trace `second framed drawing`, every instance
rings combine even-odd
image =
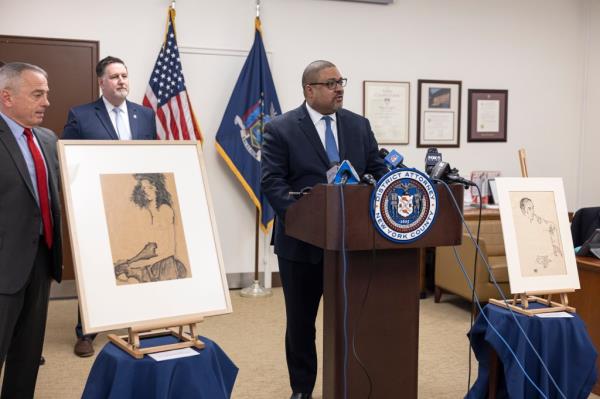
[[[417,147],[459,147],[460,139],[461,86],[461,81],[431,80],[418,80],[418,103],[417,126]]]
[[[409,144],[409,114],[410,82],[374,81],[363,81],[363,111],[364,115],[370,122],[378,143],[401,144]]]
[[[567,207],[562,179],[558,178],[500,178],[496,179],[499,200],[502,227],[511,293],[515,294],[544,292],[548,293],[573,291],[580,288],[577,266],[569,224]]]

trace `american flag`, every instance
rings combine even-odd
[[[166,36],[156,61],[143,102],[144,106],[151,108],[155,111],[157,122],[157,136],[163,140],[185,140],[194,139],[202,141],[202,136],[194,115],[187,92],[177,43],[174,23],[175,17],[175,10],[170,7]]]

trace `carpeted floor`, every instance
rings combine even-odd
[[[290,394],[283,347],[284,323],[284,307],[281,289],[274,289],[274,296],[264,299],[247,299],[239,297],[239,291],[231,291],[234,314],[209,318],[199,326],[200,333],[216,341],[240,369],[233,393],[233,398],[242,399],[287,399]],[[468,365],[468,342],[465,335],[469,326],[468,303],[451,296],[445,296],[442,303],[436,305],[431,297],[421,301],[419,364],[419,398],[463,398],[466,392]],[[77,305],[76,300],[52,300],[50,307],[44,354],[47,364],[41,367],[37,385],[36,398],[66,399],[80,398],[94,357],[84,359],[74,356],[73,350]],[[107,341],[105,334],[100,334],[96,340],[95,346],[98,352]],[[314,399],[321,399],[321,377],[318,377]],[[317,337],[322,337],[322,320],[319,314]],[[477,362],[473,359],[472,383],[476,377]],[[591,398],[600,398],[592,394]]]

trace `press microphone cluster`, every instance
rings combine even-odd
[[[442,161],[442,155],[438,152],[437,148],[430,148],[427,153],[425,160],[426,170],[432,180],[441,180],[447,183],[457,183],[467,186],[465,187],[475,186],[475,183],[460,176],[458,169],[452,168],[448,162]]]

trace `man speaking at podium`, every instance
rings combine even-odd
[[[285,344],[287,362],[293,399],[305,399],[311,397],[317,374],[317,361],[315,341],[315,321],[323,288],[323,250],[285,235],[285,213],[288,207],[297,200],[289,192],[297,192],[320,183],[327,183],[326,172],[334,165],[346,159],[352,164],[359,176],[369,173],[378,178],[384,175],[388,170],[378,155],[378,146],[368,120],[363,117],[342,108],[344,91],[347,80],[331,62],[320,60],[310,63],[305,69],[302,76],[302,84],[305,101],[301,106],[275,118],[265,126],[261,159],[262,189],[276,213],[276,220],[273,237],[285,299],[287,320]]]

